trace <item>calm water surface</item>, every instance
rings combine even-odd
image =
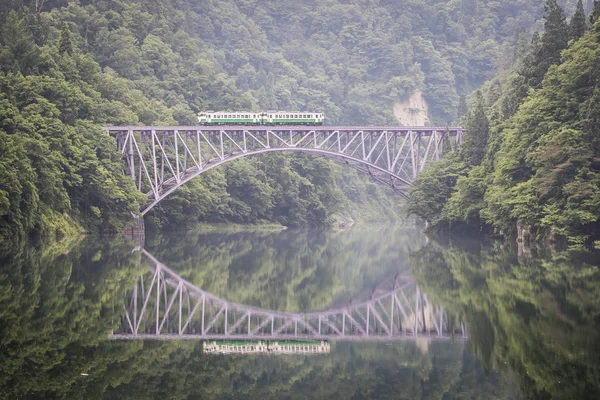
[[[174,233],[147,236],[143,247],[122,238],[85,238],[81,243],[53,245],[39,249],[4,245],[0,258],[0,398],[13,399],[387,399],[600,399],[600,272],[597,255],[564,253],[543,257],[531,252],[519,252],[499,245],[463,241],[444,245],[429,241],[412,229],[364,228],[342,232],[317,231]],[[247,310],[255,310],[250,330],[261,336],[271,329],[260,310],[279,315],[301,315],[345,309],[357,324],[346,322],[346,340],[334,340],[339,324],[305,327],[303,333],[329,336],[329,350],[323,354],[205,354],[201,339],[175,340],[163,337],[178,333],[179,323],[175,310],[180,300],[191,311],[202,295],[231,304],[227,318],[215,308],[205,307],[206,321],[214,321],[207,331],[216,337],[230,331],[241,336],[249,331],[243,318]],[[161,340],[130,340],[133,326],[139,334],[155,334],[156,297],[147,295],[158,289]],[[272,330],[284,335],[294,334],[293,325],[275,319]],[[369,336],[359,340],[363,316],[370,320]],[[151,284],[158,267],[164,271],[160,286]],[[184,331],[202,332],[197,317]],[[387,306],[394,297],[404,306],[392,309]],[[361,306],[371,303],[370,316]]]

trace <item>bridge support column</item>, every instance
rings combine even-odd
[[[122,232],[128,239],[136,241],[141,248],[145,247],[144,246],[145,238],[145,230],[144,219],[139,217],[134,217],[134,224],[125,228]]]

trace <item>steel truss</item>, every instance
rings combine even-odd
[[[120,330],[109,335],[113,339],[222,339],[255,340],[414,340],[422,336],[435,340],[464,339],[468,337],[465,323],[458,323],[456,329],[443,308],[432,303],[411,279],[394,279],[393,287],[380,294],[373,294],[370,299],[352,304],[345,307],[305,313],[278,312],[229,302],[204,291],[188,282],[143,250],[143,254],[150,262],[149,273],[143,275],[134,287],[122,316]]]
[[[142,216],[180,186],[202,173],[226,162],[250,155],[272,152],[303,152],[323,156],[362,171],[405,196],[407,189],[431,159],[440,159],[449,145],[456,146],[462,141],[463,128],[421,127],[417,128],[403,127],[314,127],[296,126],[282,127],[246,126],[176,127],[141,126],[113,126],[102,128],[108,133],[116,136],[118,148],[124,155],[126,170],[141,191],[147,194],[147,204],[140,209]]]

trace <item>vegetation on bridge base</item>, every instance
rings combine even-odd
[[[567,47],[565,38],[569,31],[563,12],[554,0],[548,0],[545,30],[541,38],[535,37],[530,50],[508,77],[502,75],[487,85],[487,107],[485,115],[479,115],[484,100],[479,96],[466,122],[471,135],[479,135],[486,126],[486,118],[490,121],[489,142],[466,140],[460,154],[451,156],[464,163],[453,164],[443,161],[421,176],[412,192],[409,210],[432,222],[434,229],[469,227],[479,230],[490,229],[505,236],[533,240],[565,238],[571,246],[582,247],[600,235],[600,71],[597,64],[600,57],[600,23],[595,16],[600,12],[600,3],[596,2],[592,17],[593,25],[578,39],[580,17],[571,19],[572,40]],[[485,154],[481,164],[469,162],[468,154],[484,150]],[[441,205],[429,204],[420,200],[434,195],[445,201]]]

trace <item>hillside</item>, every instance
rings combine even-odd
[[[544,32],[535,37],[528,51],[507,76],[499,77],[474,99],[472,108],[465,120],[469,133],[459,154],[451,154],[449,159],[436,165],[420,177],[408,206],[411,211],[432,222],[432,229],[473,229],[496,233],[508,237],[517,237],[521,241],[545,241],[552,244],[566,240],[570,246],[581,247],[593,243],[600,234],[600,155],[598,123],[600,112],[600,76],[598,68],[600,53],[600,2],[596,1],[588,19],[580,2],[579,12],[568,21],[555,0],[549,0]],[[433,193],[440,202],[427,204],[419,200],[429,198]]]
[[[512,45],[538,24],[543,11],[542,1],[511,0],[507,2],[418,0],[392,1],[286,1],[90,0],[10,0],[0,4],[0,68],[1,102],[0,237],[22,237],[34,234],[51,237],[77,231],[81,223],[87,231],[118,230],[136,209],[140,198],[120,172],[120,165],[111,140],[98,129],[102,124],[195,124],[195,112],[207,109],[315,109],[325,111],[329,123],[360,124],[397,123],[392,106],[420,89],[429,106],[431,123],[448,123],[456,118],[459,100],[513,60]],[[158,206],[148,222],[163,227],[180,227],[199,221],[230,221],[246,223],[268,220],[288,225],[320,225],[332,223],[343,209],[368,219],[385,220],[398,216],[382,188],[330,163],[309,158],[273,156],[236,163],[195,180]]]

